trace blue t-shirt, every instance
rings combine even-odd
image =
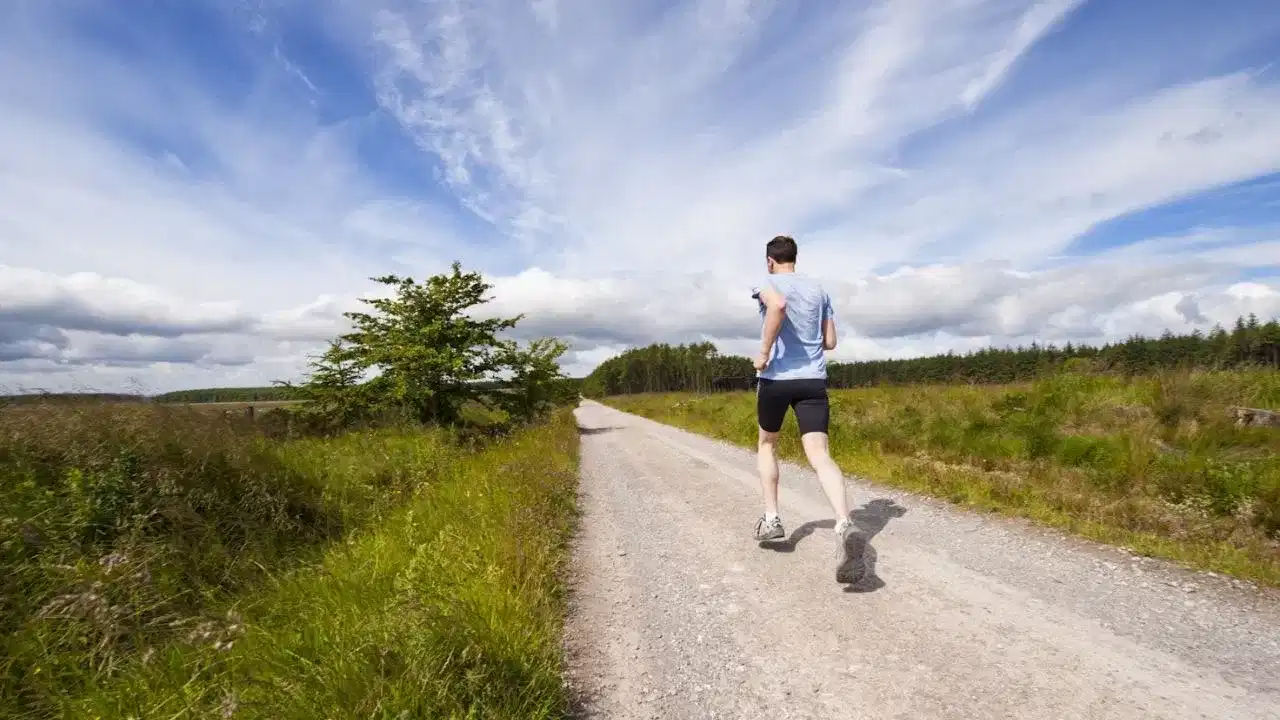
[[[816,279],[792,272],[767,275],[763,284],[754,290],[758,293],[766,284],[771,285],[786,298],[783,322],[768,365],[757,374],[762,378],[776,380],[799,379],[823,379],[827,377],[822,330],[825,319],[835,317],[830,298]],[[764,302],[758,299],[762,329],[765,312]]]

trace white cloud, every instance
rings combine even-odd
[[[713,339],[727,351],[748,352],[758,320],[747,293],[763,270],[763,242],[778,232],[799,237],[802,268],[826,279],[843,325],[840,358],[889,357],[1027,341],[1092,341],[1230,323],[1239,313],[1280,314],[1274,281],[1238,279],[1280,264],[1277,209],[1265,193],[1251,196],[1249,222],[1210,212],[1176,230],[1134,230],[1125,248],[1083,253],[1076,242],[1108,221],[1280,170],[1280,86],[1270,71],[1219,62],[1253,41],[1235,24],[1191,58],[1173,41],[1110,34],[1111,25],[1076,23],[1078,0],[861,1],[822,8],[760,0],[689,0],[660,13],[641,5],[562,0],[515,4],[490,0],[361,0],[315,4],[254,0],[228,10],[245,32],[225,45],[250,78],[232,77],[186,53],[181,39],[139,32],[151,55],[141,59],[107,43],[86,43],[64,16],[78,10],[20,2],[0,14],[0,382],[116,383],[136,375],[157,386],[260,383],[296,373],[381,273],[428,275],[459,259],[491,276],[496,299],[487,312],[524,316],[518,335],[563,335],[575,343],[565,367],[582,372],[630,344]],[[1087,48],[1136,40],[1134,70],[1099,71]],[[331,48],[323,59],[295,51],[284,41],[302,31],[301,12],[314,43]]]
[[[188,303],[145,285],[126,279],[105,277],[89,272],[57,277],[49,273],[0,265],[0,322],[6,321],[74,330],[87,330],[116,335],[142,334],[163,337],[176,337],[182,335],[243,331],[253,320],[230,303]]]
[[[1023,15],[1008,42],[1005,46],[993,54],[985,72],[967,85],[962,93],[962,98],[966,107],[972,109],[1001,82],[1016,62],[1018,58],[1078,6],[1084,0],[1052,0],[1035,5]]]

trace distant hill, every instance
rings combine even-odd
[[[164,403],[257,402],[278,401],[294,399],[295,392],[286,388],[274,387],[239,387],[235,388],[211,388],[177,391],[149,397],[144,395],[113,393],[31,393],[0,396],[0,405],[19,405],[57,403],[62,404],[77,404],[110,402],[143,403],[151,402]]]
[[[297,399],[297,392],[289,388],[270,386],[265,387],[240,387],[196,389],[177,391],[154,396],[151,400],[161,403],[201,403],[224,402],[271,402]]]
[[[200,403],[223,402],[274,402],[300,399],[297,390],[283,387],[245,387],[241,388],[213,388],[178,391],[154,396],[153,401],[163,403]],[[484,381],[476,383],[488,389],[503,387],[504,383],[496,381]],[[566,381],[577,387],[582,381],[578,378],[570,378]]]
[[[297,390],[285,387],[268,386],[264,387],[231,387],[182,390],[152,396],[112,393],[34,393],[0,396],[0,405],[36,404],[49,402],[72,404],[96,402],[152,402],[161,403],[276,402],[299,399]],[[580,386],[582,378],[569,378],[565,381],[575,386]],[[486,382],[480,384],[494,388],[503,386],[501,382]]]
[[[115,392],[31,392],[20,395],[0,395],[0,405],[28,405],[47,404],[82,405],[88,402],[262,402],[292,400],[295,393],[291,389],[280,387],[213,387],[211,388],[185,389],[149,397]]]
[[[136,403],[146,402],[147,398],[141,395],[110,393],[25,393],[27,394],[0,395],[0,406],[11,405],[22,405],[56,403],[68,404],[101,403],[105,402]]]

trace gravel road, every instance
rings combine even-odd
[[[1210,574],[1194,573],[1007,519],[966,512],[942,503],[848,479],[855,519],[869,541],[870,574],[855,586],[835,583],[832,522],[815,477],[808,469],[783,463],[781,501],[788,539],[763,548],[750,537],[759,506],[753,456],[750,452],[586,401],[576,411],[582,434],[582,525],[575,542],[571,609],[566,635],[569,681],[585,718],[966,718],[1280,718],[1280,593]]]

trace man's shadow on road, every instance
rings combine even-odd
[[[598,435],[612,432],[621,429],[613,426],[591,427],[578,426],[577,430],[580,435]]]
[[[845,586],[845,592],[873,592],[886,586],[876,574],[875,569],[877,554],[870,542],[872,538],[883,530],[891,519],[903,517],[908,509],[887,498],[877,498],[852,511],[850,517],[856,529],[848,540],[852,546],[860,541],[865,545],[865,557],[866,570],[860,580]],[[794,552],[799,542],[819,529],[833,530],[835,523],[833,519],[817,520],[799,525],[785,540],[759,542],[760,547],[783,553]]]

